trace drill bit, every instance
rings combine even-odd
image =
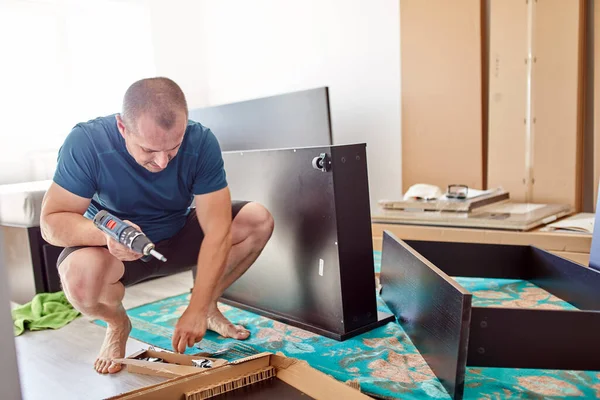
[[[166,262],[167,260],[164,256],[153,249],[151,251],[150,249],[150,254],[156,258],[161,261]]]

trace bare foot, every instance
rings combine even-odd
[[[243,340],[249,338],[250,332],[241,325],[233,325],[218,309],[215,305],[208,314],[207,323],[207,328],[219,334],[224,337],[234,338],[239,340]]]
[[[131,329],[131,323],[128,317],[123,323],[114,325],[108,325],[108,326],[105,338],[99,354],[95,362],[94,367],[97,372],[104,374],[108,373],[112,374],[121,371],[121,364],[112,363],[112,360],[118,358],[123,358],[125,354],[126,343]]]

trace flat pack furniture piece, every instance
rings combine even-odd
[[[466,366],[517,368],[584,370],[600,370],[600,347],[597,340],[600,329],[600,271],[567,260],[534,246],[517,246],[493,244],[420,241],[404,241],[385,230],[383,240],[381,270],[381,296],[439,380],[454,399],[463,399]],[[547,310],[473,306],[471,293],[455,281],[453,277],[505,278],[526,280],[573,305],[578,310]]]
[[[500,188],[481,191],[475,191],[476,195],[472,195],[473,189],[466,194],[471,197],[464,199],[447,198],[445,194],[442,198],[427,200],[402,199],[400,200],[383,200],[379,201],[380,207],[384,210],[394,210],[417,211],[426,212],[424,211],[453,212],[459,214],[471,212],[484,206],[497,203],[501,201],[507,200],[511,197],[508,192]]]
[[[189,118],[198,122],[211,129],[219,141],[222,151],[240,151],[309,146],[323,146],[332,144],[332,132],[330,116],[329,91],[328,86],[281,94],[209,107],[189,109]]]
[[[394,209],[384,209],[378,214],[373,217],[373,222],[380,223],[389,223],[447,227],[484,228],[511,231],[528,231],[545,225],[565,216],[570,215],[574,212],[573,208],[566,204],[546,204],[514,203],[508,200],[504,200],[481,207],[469,212],[459,212],[443,210],[439,211],[418,211]]]
[[[240,152],[224,152],[225,168],[233,199],[250,200],[266,206],[274,218],[275,228],[270,240],[257,260],[243,276],[226,290],[221,300],[226,303],[340,341],[365,332],[394,320],[393,314],[378,314],[371,224],[366,152],[366,144],[263,150]]]

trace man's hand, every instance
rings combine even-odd
[[[105,234],[107,239],[107,244],[109,252],[115,257],[121,261],[134,261],[144,256],[143,254],[137,253],[131,250],[125,246],[121,244],[112,238],[107,234]],[[125,219],[124,222],[134,227],[141,232],[141,229],[135,224]]]
[[[206,332],[207,326],[207,317],[204,313],[196,311],[192,308],[188,307],[177,322],[172,340],[172,345],[175,352],[184,353],[187,347],[192,348],[194,345],[202,340]]]

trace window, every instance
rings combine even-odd
[[[146,5],[131,1],[119,0],[11,0],[0,5],[0,94],[0,107],[2,118],[0,126],[0,139],[6,158],[22,160],[24,156],[32,158],[39,153],[48,152],[55,153],[67,134],[75,123],[119,111],[123,93],[132,82],[155,74],[150,13]]]

